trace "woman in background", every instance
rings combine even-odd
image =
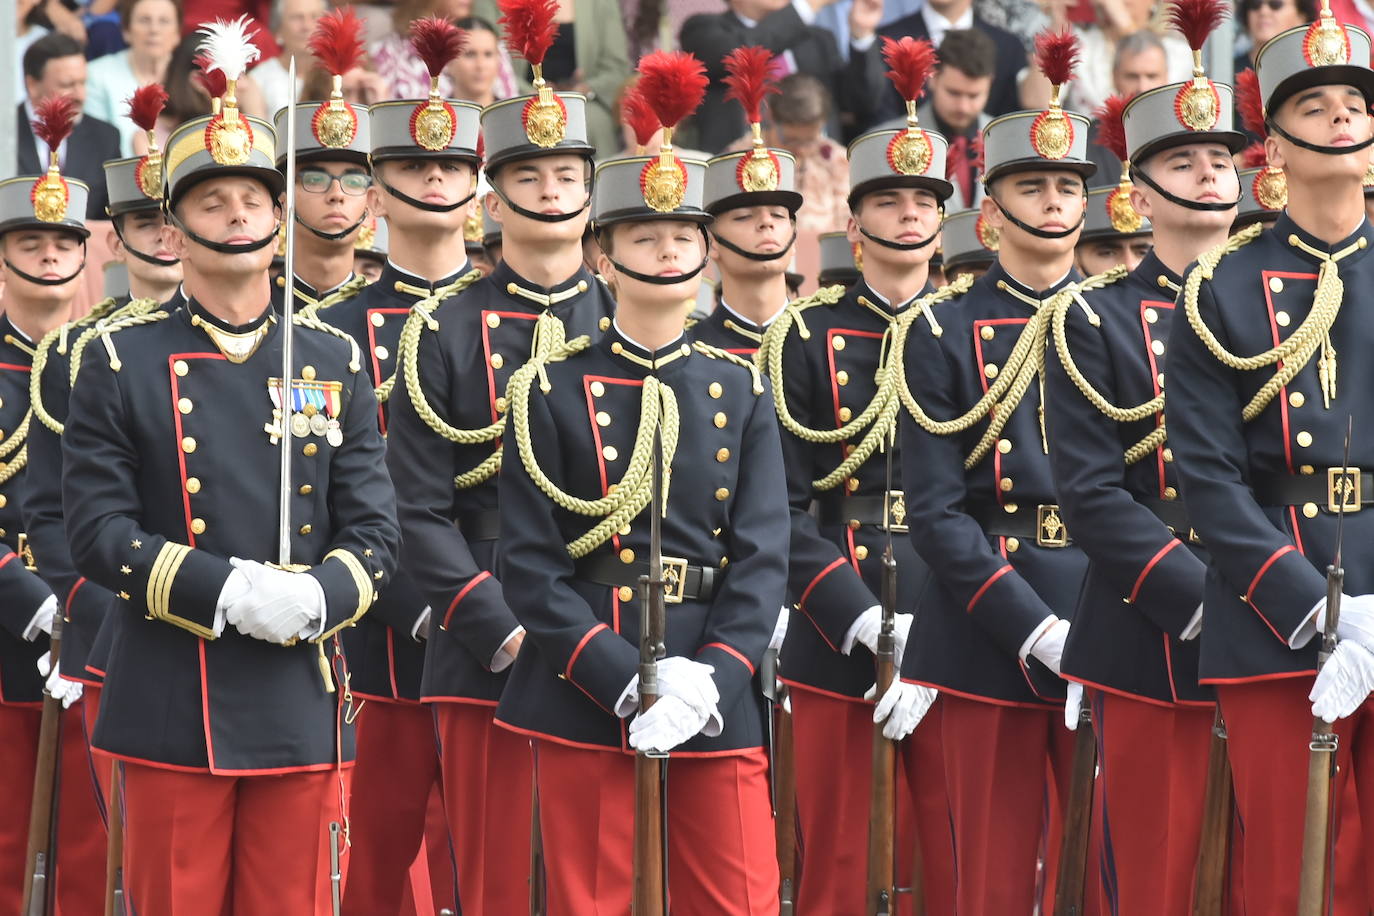
[[[128,47],[121,51],[94,59],[88,65],[85,113],[114,125],[120,131],[122,156],[134,156],[134,138],[140,132],[127,115],[127,101],[139,87],[162,80],[179,41],[182,12],[180,0],[118,0],[117,9],[124,39]]]

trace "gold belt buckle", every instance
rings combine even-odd
[[[1360,468],[1354,467],[1337,468],[1333,467],[1327,469],[1328,483],[1328,511],[1334,514],[1342,512],[1351,513],[1362,511],[1362,481]]]
[[[1067,531],[1060,514],[1058,504],[1042,504],[1037,507],[1037,525],[1036,542],[1038,546],[1048,548],[1062,548],[1068,546],[1069,542]]]
[[[663,584],[665,603],[672,604],[682,603],[684,599],[688,563],[686,559],[673,557],[661,557],[661,569],[660,573]]]
[[[31,546],[28,541],[28,535],[24,532],[19,532],[17,538],[17,555],[23,562],[26,570],[32,572],[37,572],[37,568],[34,554]]]
[[[896,533],[903,534],[908,533],[908,527],[906,523],[907,512],[905,507],[904,490],[887,490],[884,495],[883,518],[884,529]]]

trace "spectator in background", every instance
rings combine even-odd
[[[139,130],[127,116],[127,101],[138,87],[162,80],[180,38],[181,0],[119,0],[117,8],[127,49],[92,60],[87,71],[88,89],[85,110],[88,114],[114,125],[120,132],[122,157],[134,156],[133,141]]]
[[[834,35],[842,57],[848,60],[850,53],[851,38],[849,30],[848,19],[854,0],[836,0],[831,4],[821,9],[817,14],[814,24],[829,31]],[[887,25],[919,11],[924,4],[924,0],[884,0],[882,14],[879,20],[879,28]]]
[[[543,64],[543,76],[556,90],[580,93],[587,97],[586,122],[589,142],[599,150],[612,150],[617,144],[620,133],[614,110],[615,95],[631,74],[627,48],[627,38],[618,0],[559,0],[555,19],[559,30]],[[494,0],[473,0],[474,15],[496,22],[500,14]],[[529,64],[518,60],[515,71],[519,93],[532,92]]]
[[[28,48],[23,59],[26,96],[17,113],[16,138],[18,174],[36,175],[46,172],[50,158],[47,145],[33,134],[31,126],[37,104],[44,99],[59,95],[70,97],[82,108],[86,100],[87,63],[82,45],[68,35],[56,33],[45,36]],[[63,177],[80,179],[90,187],[86,216],[87,220],[105,220],[108,199],[103,168],[105,160],[120,158],[120,135],[113,125],[83,114],[77,121],[69,137],[57,151]]]
[[[268,25],[277,21],[276,9],[283,0],[182,0],[183,14],[181,34],[184,38],[192,34],[203,24],[217,19],[234,20],[244,15],[248,15],[256,26],[249,38],[260,50],[260,60],[270,60],[282,51]]]
[[[369,51],[375,70],[387,82],[391,99],[412,99],[427,98],[430,87],[430,77],[423,62],[414,52],[409,39],[410,22],[430,16],[438,16],[454,20],[471,15],[473,0],[397,0],[392,16],[390,33],[370,47]],[[445,73],[439,77],[439,91],[442,97],[452,97],[452,79]]]
[[[1147,29],[1123,37],[1116,44],[1112,72],[1112,92],[1127,99],[1168,83],[1166,48],[1158,34]],[[1088,158],[1097,165],[1097,171],[1089,181],[1089,187],[1115,186],[1120,180],[1121,164],[1112,152],[1098,143],[1098,123],[1093,112],[1083,111],[1094,118],[1090,128]]]
[[[294,91],[299,101],[304,77],[313,59],[308,47],[308,41],[318,21],[327,11],[325,0],[278,0],[272,7],[271,31],[281,47],[281,53],[256,65],[250,72],[257,82],[265,103],[269,120],[290,102],[293,88],[289,86],[288,65],[292,55],[296,56],[297,82]]]
[[[1318,15],[1318,0],[1240,0],[1238,7],[1238,17],[1248,40],[1249,46],[1240,50],[1235,57],[1234,73],[1238,74],[1245,69],[1253,67],[1254,55],[1263,44],[1282,31],[1313,21]]]
[[[159,147],[165,150],[167,138],[173,128],[192,119],[208,115],[211,108],[210,98],[201,87],[199,72],[194,62],[200,40],[199,36],[193,34],[182,38],[172,55],[163,78],[163,84],[168,94],[168,102],[158,119],[156,131]],[[239,110],[246,114],[270,120],[263,98],[256,81],[250,72],[238,81],[236,88]],[[139,156],[146,152],[146,137],[140,132],[134,139],[134,153]]]
[[[49,33],[49,29],[37,23],[37,12],[41,0],[16,0],[16,18],[15,59],[13,64],[15,93],[14,104],[22,104],[26,97],[23,66],[22,62],[24,54],[31,45]]]
[[[926,97],[918,107],[918,117],[922,125],[940,132],[949,142],[947,157],[949,178],[956,189],[948,209],[955,210],[973,206],[979,196],[975,162],[981,131],[991,118],[986,111],[996,69],[997,47],[987,34],[977,29],[960,29],[947,32],[938,48],[939,64],[927,84]],[[891,126],[900,127],[906,125],[904,117],[893,120]]]
[[[365,54],[360,64],[343,75],[342,88],[344,99],[348,104],[367,106],[388,99],[386,82],[372,68]],[[308,67],[302,86],[301,100],[327,100],[332,90],[332,72],[313,61]]]
[[[848,222],[849,167],[845,148],[824,133],[830,115],[831,99],[821,81],[808,74],[795,73],[779,81],[779,93],[768,98],[764,131],[765,146],[790,151],[796,159],[796,185],[804,200],[795,220],[799,234],[810,235],[843,230]],[[753,137],[747,133],[729,146],[730,151],[750,149]]]
[[[512,63],[495,27],[491,21],[475,16],[469,16],[458,20],[456,25],[467,32],[467,40],[462,51],[446,71],[452,80],[454,97],[471,101],[483,107],[516,94],[516,85]]]
[[[850,63],[844,63],[832,34],[812,24],[819,12],[834,0],[730,0],[727,13],[697,15],[685,22],[680,39],[681,49],[697,56],[705,65],[711,82],[704,102],[697,115],[697,146],[715,154],[746,130],[745,118],[738,104],[725,101],[723,58],[737,47],[751,45],[766,47],[779,57],[784,73],[806,73],[820,80],[831,99],[838,102],[839,115],[831,108],[827,125],[833,136],[854,137],[871,122],[872,98],[882,91],[883,75],[867,65],[866,53],[875,48],[877,24],[882,14],[882,0],[855,0],[849,17],[852,51]]]

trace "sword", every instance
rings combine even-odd
[[[284,223],[287,227],[284,272],[285,286],[282,310],[281,433],[280,470],[279,477],[278,564],[284,569],[291,568],[291,536],[292,462],[293,452],[289,427],[289,417],[292,403],[295,248],[294,235],[296,159],[296,99],[293,91],[288,94],[287,110]],[[288,86],[296,87],[296,62],[293,54],[288,64]]]

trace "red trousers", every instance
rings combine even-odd
[[[1300,869],[1312,711],[1307,696],[1312,684],[1311,676],[1237,684],[1223,684],[1216,687],[1226,723],[1239,818],[1244,830],[1243,861],[1244,910],[1247,916],[1286,915],[1295,912]],[[1338,773],[1332,795],[1336,816],[1335,895],[1330,912],[1336,916],[1368,913],[1369,906],[1363,878],[1374,873],[1374,845],[1367,841],[1374,821],[1374,705],[1368,701],[1351,717],[1336,724]]]
[[[1206,771],[1214,712],[1210,707],[1165,707],[1102,691],[1091,691],[1093,724],[1098,743],[1098,839],[1096,859],[1101,868],[1102,911],[1120,916],[1155,916],[1166,913],[1187,913],[1190,909],[1204,800]]]
[[[669,891],[673,916],[775,916],[778,912],[778,871],[768,785],[766,753],[761,750],[741,755],[669,758],[667,783]],[[535,754],[546,865],[550,916],[629,916],[633,883],[634,756],[617,752],[576,748],[548,741],[536,741]]]
[[[943,693],[942,735],[946,777],[951,807],[956,862],[957,912],[962,916],[996,916],[1031,913],[1040,887],[1044,912],[1052,912],[1054,876],[1057,872],[1061,813],[1071,767],[1073,734],[1064,727],[1062,710],[1002,706]],[[1037,881],[1037,860],[1044,857],[1043,881]]]
[[[454,848],[460,900],[464,916],[504,916],[528,911],[533,770],[529,738],[494,725],[494,707],[465,703],[437,703],[433,705],[440,746],[445,807]]]
[[[125,835],[125,889],[131,909],[142,916],[329,916],[331,909],[329,822],[343,822],[342,804],[351,770],[240,777],[169,770],[128,762],[124,763]]]
[[[106,833],[101,819],[82,722],[82,701],[62,714],[57,863],[56,867],[57,913],[69,916],[103,913]],[[37,758],[41,710],[0,705],[0,784],[6,788],[0,795],[0,913],[19,913],[22,907],[27,841]],[[54,882],[53,870],[48,870],[48,882]]]
[[[357,720],[357,760],[353,773],[351,807],[352,860],[342,912],[351,916],[413,916],[416,906],[405,892],[410,880],[410,869],[424,841],[435,913],[444,908],[455,909],[457,897],[447,829],[442,821],[431,831],[427,816],[431,795],[440,790],[441,777],[434,717],[428,706],[378,701],[368,700]]]
[[[873,723],[873,704],[853,701],[805,689],[792,689],[798,817],[803,846],[803,861],[797,897],[799,913],[865,913]],[[954,860],[940,740],[943,699],[939,699],[913,734],[902,745],[899,759],[904,778],[898,779],[899,815],[906,829],[912,820],[921,845],[926,913],[954,913]],[[910,883],[910,842],[898,844],[897,884],[901,886]],[[898,900],[903,912],[908,904],[904,896]]]

